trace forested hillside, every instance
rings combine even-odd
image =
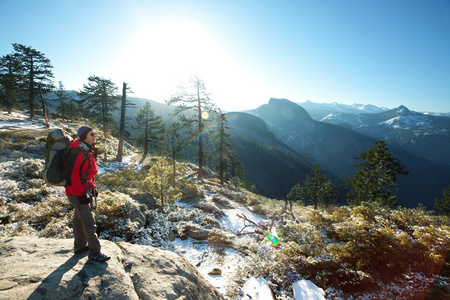
[[[177,162],[177,193],[167,193],[164,201],[152,186],[154,175],[171,174],[172,168],[161,168],[166,162],[162,157],[151,155],[145,164],[137,164],[141,152],[125,143],[125,163],[114,162],[118,145],[117,138],[103,136],[100,129],[99,134],[98,146],[101,150],[99,164],[101,173],[96,177],[100,194],[95,211],[99,237],[115,242],[121,241],[167,249],[185,257],[228,299],[243,299],[252,292],[243,287],[255,278],[267,288],[278,299],[294,299],[294,285],[305,279],[321,288],[326,298],[361,299],[393,298],[400,299],[446,299],[450,294],[449,264],[450,224],[448,217],[436,216],[422,208],[409,209],[384,206],[374,202],[339,207],[332,205],[305,206],[294,198],[289,201],[269,199],[229,183],[220,184],[218,173],[205,174],[203,179],[198,177],[198,166],[188,163]],[[4,112],[0,121],[1,149],[0,195],[0,236],[26,236],[71,238],[71,206],[61,188],[44,185],[41,175],[44,159],[45,136],[49,131],[41,117],[27,118],[23,116]],[[50,128],[61,127],[73,136],[77,127],[90,120],[69,122],[54,119]]]

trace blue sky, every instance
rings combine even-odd
[[[177,91],[176,87],[193,74],[203,79],[215,102],[224,110],[240,110],[254,108],[267,102],[271,97],[288,99],[295,102],[305,101],[372,104],[392,108],[402,105],[416,111],[450,112],[450,0],[417,1],[413,0],[296,1],[240,0],[214,1],[186,0],[182,1],[160,0],[57,0],[0,0],[0,56],[12,52],[12,43],[24,44],[44,53],[54,64],[55,83],[61,80],[67,89],[80,90],[92,74],[113,80],[120,87],[123,81],[127,82],[137,97],[143,97],[162,102]]]

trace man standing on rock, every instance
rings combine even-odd
[[[93,197],[97,197],[98,193],[95,187],[95,176],[98,171],[96,160],[96,148],[95,150],[96,135],[93,129],[87,126],[83,126],[78,129],[77,134],[79,138],[71,141],[69,145],[68,155],[65,161],[64,175],[66,182],[65,188],[66,194],[74,207],[75,211],[73,219],[74,245],[74,253],[78,254],[89,251],[89,259],[94,261],[105,262],[111,258],[100,252],[100,243],[96,231],[97,228],[91,207]]]

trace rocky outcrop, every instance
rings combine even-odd
[[[10,238],[2,237],[0,241],[0,299],[178,299],[224,299],[222,295],[209,283],[204,279],[194,266],[173,252],[161,250],[150,246],[135,245],[123,242],[115,243],[101,239],[102,251],[112,257],[107,263],[101,263],[88,260],[87,253],[74,255],[72,249],[73,239],[56,239],[25,237],[14,237]]]

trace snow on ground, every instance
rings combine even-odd
[[[137,163],[132,160],[137,154],[131,154],[133,155],[123,156],[122,161],[122,162],[111,161],[105,162],[100,162],[98,165],[98,171],[101,175],[102,174],[112,173],[119,170],[123,170],[131,167],[135,170],[137,171],[141,169],[142,165]]]
[[[24,114],[18,112],[14,112],[10,115],[7,114],[7,112],[2,112],[2,120],[5,120],[0,123],[0,130],[2,131],[9,130],[14,128],[27,129],[41,129],[46,128],[44,121],[42,116],[35,116],[34,118],[30,118]]]
[[[176,252],[182,256],[193,265],[197,267],[202,276],[206,279],[223,294],[225,294],[227,285],[233,279],[236,269],[244,263],[245,259],[244,255],[235,250],[230,249],[226,249],[219,253],[205,242],[196,241],[190,238],[183,240],[177,238],[172,243]],[[263,219],[258,215],[250,211],[245,207],[237,204],[236,208],[232,208],[222,209],[225,215],[218,220],[223,230],[236,233],[249,224],[237,215],[243,215],[250,220],[258,224],[263,223]],[[0,122],[0,131],[14,128],[29,129],[46,129],[43,117],[37,116],[31,119],[24,114],[14,112],[10,115],[3,111],[2,118],[4,121]],[[264,278],[256,278],[250,277],[242,289],[243,295],[239,300],[256,299],[264,300],[267,299],[273,299],[268,285]],[[136,163],[132,160],[135,154],[123,157],[123,162],[108,162],[100,164],[99,169],[99,173],[109,173],[129,167],[131,164],[136,169],[141,168],[140,164]],[[317,291],[317,287],[311,282],[302,283],[295,287],[301,295],[310,295],[317,298],[295,298],[298,299],[325,299],[319,297],[320,293]],[[221,269],[221,275],[210,275],[208,274],[215,269]],[[190,203],[176,202],[181,207],[189,207]],[[59,127],[50,122],[50,128]],[[242,232],[252,231],[252,228],[247,228]],[[212,197],[212,195],[207,195],[207,197]]]
[[[322,289],[318,287],[312,282],[308,280],[301,280],[294,283],[293,287],[295,300],[325,300],[325,293]]]
[[[223,294],[225,294],[228,283],[233,279],[234,273],[240,264],[241,265],[244,261],[244,256],[235,250],[227,249],[220,253],[219,255],[211,246],[204,242],[199,242],[189,238],[184,241],[178,238],[172,242],[176,252],[182,256],[193,265],[196,266],[201,275],[207,280]],[[221,269],[221,275],[208,275],[215,269]]]
[[[246,294],[240,299],[243,300],[257,299],[260,300],[273,300],[272,292],[271,291],[267,281],[264,278],[260,277],[256,278],[252,277],[250,277],[248,281],[244,284],[243,289],[244,294]]]
[[[251,212],[244,206],[240,206],[233,209],[222,209],[225,215],[225,216],[221,218],[220,222],[221,228],[228,228],[230,232],[236,233],[242,229],[243,229],[245,225],[249,225],[249,223],[245,221],[237,215],[243,215],[252,221],[258,224],[263,224],[263,221],[261,217]],[[254,231],[250,228],[246,228],[243,232]]]

